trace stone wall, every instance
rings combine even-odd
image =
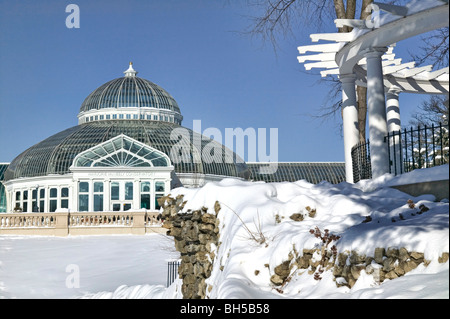
[[[373,256],[360,255],[355,251],[336,254],[334,257],[330,250],[312,249],[304,249],[301,256],[295,253],[291,253],[285,261],[274,268],[271,283],[281,291],[283,286],[288,283],[293,273],[300,271],[306,271],[320,281],[320,275],[323,271],[331,269],[335,278],[337,286],[344,286],[353,287],[363,270],[368,274],[371,274],[376,282],[380,283],[387,279],[392,279],[397,278],[416,268],[419,265],[423,263],[426,267],[430,262],[424,258],[424,254],[419,252],[409,252],[405,247],[399,249],[395,248],[376,248]],[[449,258],[449,253],[445,252],[437,261],[444,264]],[[325,254],[324,258],[321,257]]]
[[[168,229],[167,235],[173,236],[175,241],[175,248],[181,253],[181,263],[178,269],[179,277],[183,280],[182,289],[183,298],[188,299],[204,299],[206,291],[206,285],[205,281],[211,274],[212,268],[212,264],[215,258],[215,249],[218,245],[219,227],[219,221],[216,217],[220,207],[217,202],[214,212],[210,212],[204,207],[198,210],[182,213],[178,213],[184,208],[183,196],[179,195],[176,199],[167,196],[160,199],[160,203],[163,208],[162,218],[164,219],[163,227]]]
[[[296,275],[306,271],[319,281],[323,272],[327,270],[331,270],[335,279],[337,286],[353,287],[363,271],[372,276],[376,282],[380,283],[387,279],[392,279],[402,276],[422,263],[426,266],[430,263],[421,252],[409,251],[405,248],[376,248],[372,256],[361,255],[356,251],[338,253],[335,247],[328,248],[328,243],[319,248],[311,249],[303,249],[301,254],[294,249],[281,264],[270,270],[272,274],[270,281],[274,288],[282,294],[284,286]],[[198,210],[180,213],[186,203],[181,195],[173,199],[170,195],[160,199],[160,204],[163,208],[162,217],[164,221],[163,227],[168,229],[167,234],[174,237],[176,250],[181,253],[181,264],[178,270],[179,276],[183,281],[182,286],[182,294],[185,299],[200,299],[205,297],[207,286],[205,281],[211,274],[216,251],[219,246],[219,221],[217,215],[221,207],[217,201],[213,213],[204,207]],[[439,258],[438,262],[445,263],[450,258],[447,251]],[[325,239],[318,228],[315,232],[311,231],[316,237]],[[338,240],[334,235],[326,233],[328,239]],[[296,219],[290,218],[300,221],[304,218]],[[309,214],[316,212],[311,210]]]

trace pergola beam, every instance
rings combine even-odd
[[[444,5],[434,2],[423,5],[424,2],[412,2],[406,6],[389,5],[376,2],[372,4],[375,14],[365,20],[347,19],[335,19],[336,27],[341,28],[347,26],[354,28],[353,32],[330,34],[311,34],[311,42],[317,42],[321,40],[333,42],[329,43],[297,47],[301,55],[309,51],[320,53],[298,57],[298,62],[313,61],[304,65],[305,69],[322,68],[321,76],[337,75],[342,83],[343,105],[342,111],[343,117],[344,147],[346,167],[346,182],[352,182],[351,166],[352,162],[350,154],[351,147],[359,142],[356,105],[356,85],[367,86],[369,130],[371,149],[371,156],[372,176],[377,177],[389,172],[389,157],[384,138],[388,132],[386,112],[386,98],[385,93],[389,92],[388,104],[399,112],[398,97],[399,92],[437,94],[449,94],[449,68],[433,71],[431,66],[416,68],[414,62],[402,63],[400,58],[396,59],[393,53],[393,48],[397,42],[431,31],[444,27],[448,27],[449,23],[448,8],[448,1],[444,1]],[[390,112],[390,121],[399,120],[396,116],[395,120]],[[388,12],[380,17],[379,10]],[[330,58],[334,55],[334,61]]]

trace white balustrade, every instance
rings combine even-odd
[[[146,234],[146,227],[152,227],[152,232],[157,231],[158,233],[162,225],[162,220],[159,218],[160,212],[76,212],[74,213],[0,213],[0,234],[16,234],[51,235],[84,234],[111,234],[116,233],[125,234],[129,233],[134,234]]]

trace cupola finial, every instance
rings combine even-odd
[[[132,66],[133,64],[130,60],[129,64],[129,68],[125,71],[124,72],[125,76],[130,77],[135,77],[138,72],[134,70]]]

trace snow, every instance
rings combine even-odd
[[[444,252],[449,252],[449,206],[448,199],[437,202],[433,195],[412,196],[387,186],[422,181],[448,179],[448,165],[439,167],[419,170],[397,177],[386,175],[374,180],[365,180],[355,184],[343,183],[336,185],[325,182],[315,185],[303,181],[279,183],[248,182],[231,179],[209,183],[198,189],[179,188],[172,190],[172,197],[182,193],[187,201],[182,213],[205,206],[213,211],[216,200],[220,202],[220,245],[215,248],[216,256],[212,273],[206,281],[212,288],[207,297],[220,299],[239,298],[243,299],[302,298],[324,299],[449,298],[449,262],[439,264],[437,260]],[[74,236],[64,237],[0,236],[0,298],[182,298],[180,291],[181,280],[177,280],[166,289],[167,260],[180,257],[173,247],[173,239],[164,235],[153,234],[142,236]],[[377,283],[372,276],[363,271],[353,287],[337,287],[331,271],[325,271],[318,281],[306,271],[296,269],[291,280],[278,291],[269,283],[274,268],[287,259],[289,254],[317,247],[321,242],[308,231],[316,227],[341,237],[335,243],[338,252],[353,251],[372,256],[376,247],[404,247],[409,251],[423,252],[431,263],[426,267],[422,265],[398,278]],[[71,269],[79,269],[79,287],[71,288],[69,279],[72,274]],[[295,213],[305,214],[304,221],[295,221],[288,217]],[[422,204],[430,209],[422,214],[414,214]],[[414,210],[407,205],[410,199],[416,204]],[[311,209],[317,210],[314,217],[307,216]],[[362,224],[369,215],[373,220]],[[259,244],[252,235],[262,240]]]

